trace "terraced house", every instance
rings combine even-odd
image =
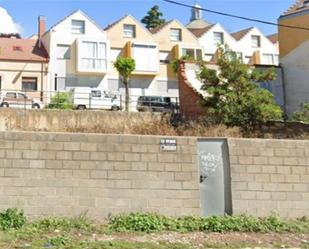
[[[204,57],[205,61],[212,62],[216,61],[218,45],[228,45],[229,48],[237,53],[244,63],[255,65],[259,64],[266,65],[279,65],[279,52],[277,42],[273,43],[275,35],[271,36],[272,41],[266,36],[256,27],[252,27],[232,33],[229,33],[220,23],[211,24],[203,19],[202,12],[199,5],[195,5],[195,8],[192,8],[192,14],[190,22],[186,26],[198,39],[200,44],[203,48],[205,53]]]
[[[107,40],[106,34],[103,29],[85,14],[81,10],[77,10],[54,25],[48,31],[42,30],[39,36],[47,50],[50,56],[50,61],[49,66],[50,76],[46,87],[51,91],[63,90],[72,87],[103,87],[107,85],[107,80],[106,75],[109,70],[109,43]],[[41,26],[45,26],[44,24],[45,20],[41,17]]]

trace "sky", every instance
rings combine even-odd
[[[48,28],[63,18],[77,9],[83,10],[86,14],[103,27],[115,21],[126,14],[131,14],[140,20],[153,5],[159,5],[163,13],[166,20],[175,19],[179,20],[184,24],[188,24],[190,17],[190,9],[184,7],[172,5],[161,0],[0,0],[0,32],[9,26],[9,21],[8,17],[1,7],[5,9],[14,20],[14,27],[21,32],[23,37],[31,36],[37,32],[37,19],[40,14],[46,16]],[[196,2],[203,7],[214,10],[273,22],[277,22],[277,18],[296,1],[294,0],[196,0],[178,0],[176,1],[192,5]],[[204,19],[212,23],[220,23],[230,32],[234,32],[244,28],[255,26],[267,35],[277,32],[277,27],[225,17],[205,12],[203,14]]]

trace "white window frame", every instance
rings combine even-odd
[[[220,45],[224,44],[224,33],[222,32],[215,32],[217,31],[213,32],[213,34],[214,44],[217,45],[219,44]]]
[[[182,30],[179,28],[171,28],[170,31],[170,40],[174,42],[178,42],[182,41]]]
[[[182,47],[181,53],[182,51],[182,56],[183,56],[187,55],[185,54],[185,50],[193,50],[194,56],[193,54],[193,59],[196,60],[203,60],[203,50],[200,48],[184,47]],[[201,58],[198,58],[198,51],[200,51],[200,54]]]
[[[261,36],[257,35],[251,35],[251,47],[256,48],[260,48],[261,46]]]
[[[71,30],[72,34],[85,34],[85,21],[83,20],[77,20],[73,19],[72,21],[71,19]],[[76,25],[78,24],[81,24],[81,26]]]
[[[132,24],[124,24],[123,27],[123,37],[126,38],[135,38],[136,36],[136,25]]]
[[[78,39],[78,45],[77,50],[78,48],[77,55],[77,71],[80,72],[106,73],[108,69],[108,60],[109,56],[108,52],[109,46],[108,42],[103,40],[90,39],[82,38],[83,39]],[[95,50],[96,56],[88,55],[90,56],[85,56],[82,51],[84,43],[90,43],[95,44]],[[99,57],[99,44],[104,44],[105,50],[106,51],[103,51],[105,56]],[[85,67],[83,63],[83,60],[92,60],[92,63],[93,67]],[[103,63],[101,68],[97,66],[101,64],[99,62]]]

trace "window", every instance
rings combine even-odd
[[[159,59],[161,64],[166,64],[170,63],[170,52],[168,51],[160,51],[159,54]]]
[[[2,88],[2,77],[0,75],[0,91]]]
[[[202,60],[202,51],[201,49],[189,48],[183,48],[182,51],[182,56],[186,56],[190,58],[188,59],[201,60]]]
[[[37,91],[37,78],[33,77],[22,77],[22,90],[27,91]]]
[[[81,59],[80,57],[81,62],[81,66],[82,70],[95,71],[102,71],[106,70],[107,67],[106,44],[101,42],[83,41],[81,43]]]
[[[257,48],[262,46],[261,45],[260,36],[254,35],[252,35],[251,38],[251,44],[253,48]]]
[[[132,49],[133,59],[135,60],[136,66],[136,71],[145,72],[157,72],[159,63],[158,62],[158,50],[156,45],[138,44],[136,43],[132,45]]]
[[[16,98],[16,93],[12,92],[7,92],[5,96],[7,97],[5,98]]]
[[[91,93],[91,97],[101,98],[102,94],[101,95],[101,91],[97,90],[92,90]]]
[[[85,34],[85,21],[79,20],[72,20],[72,33],[75,34]]]
[[[278,65],[279,63],[279,59],[278,55],[272,54],[263,54],[263,64],[272,65]]]
[[[172,28],[170,31],[170,40],[173,41],[181,41],[182,39],[181,29],[176,29]]]
[[[123,37],[128,38],[135,38],[136,36],[136,29],[135,25],[125,24],[124,23],[123,32]]]
[[[213,33],[214,35],[214,41],[215,45],[220,44],[220,45],[224,43],[224,34],[221,32],[215,32]]]
[[[25,94],[21,93],[17,93],[17,98],[20,99],[27,99],[27,96]]]
[[[57,47],[57,52],[56,50],[57,58],[58,59],[68,60],[71,59],[71,49],[70,45],[66,45],[58,44]]]

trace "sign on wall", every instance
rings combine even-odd
[[[160,142],[160,150],[163,151],[177,151],[177,140],[175,139],[161,139]]]

